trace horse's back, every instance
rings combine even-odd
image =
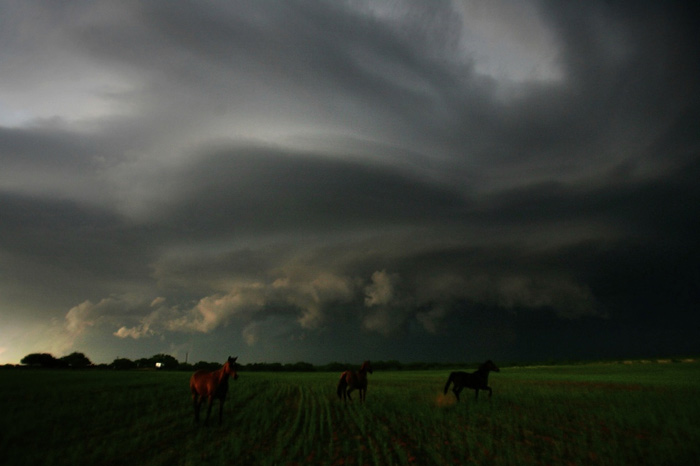
[[[354,388],[358,388],[359,380],[360,382],[360,377],[359,373],[356,372],[351,370],[347,370],[349,371],[346,371],[346,380],[348,384]]]
[[[217,384],[215,378],[214,373],[203,370],[198,370],[190,377],[190,387],[192,394],[196,394],[202,396],[207,396],[218,395],[221,390],[222,383]]]
[[[456,371],[451,374],[451,378],[456,384],[463,385],[469,385],[473,383],[474,379],[474,374],[462,371]]]
[[[484,373],[479,372],[479,371],[471,373],[465,372],[455,372],[454,382],[467,388],[478,389],[483,389],[487,388],[488,372]]]
[[[190,378],[190,386],[192,386],[202,379],[205,375],[209,374],[207,371],[203,370],[199,370],[195,372],[194,372]]]
[[[350,370],[344,372],[342,376],[346,380],[347,385],[355,389],[366,389],[367,385],[367,377],[365,373],[361,372],[357,372]]]

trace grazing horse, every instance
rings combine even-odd
[[[219,399],[219,425],[222,421],[223,406],[228,389],[228,378],[233,377],[235,381],[238,377],[236,370],[236,363],[237,357],[232,358],[229,356],[225,364],[218,370],[211,372],[200,370],[194,373],[190,379],[190,387],[194,406],[195,422],[199,422],[199,414],[201,405],[206,397],[208,400],[208,408],[205,423],[208,423],[211,412],[214,399]]]
[[[340,377],[337,387],[337,393],[338,397],[343,399],[346,403],[348,398],[352,402],[351,393],[354,389],[358,389],[360,394],[360,401],[362,402],[366,401],[367,380],[367,373],[373,373],[371,366],[370,361],[364,361],[360,368],[357,372],[350,370],[343,372]]]
[[[488,377],[490,371],[499,372],[499,369],[490,359],[480,366],[478,370],[472,373],[468,373],[460,371],[456,371],[451,373],[444,388],[444,395],[448,392],[450,384],[453,383],[453,391],[458,401],[460,401],[460,392],[465,388],[470,388],[475,390],[475,399],[478,399],[479,390],[488,390],[490,398],[492,394],[492,390],[488,385]]]

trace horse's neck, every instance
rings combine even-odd
[[[218,370],[214,372],[216,380],[217,380],[219,384],[227,383],[228,377],[228,375],[225,369],[223,367]]]

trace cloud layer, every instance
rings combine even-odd
[[[700,111],[698,8],[681,2],[633,4],[534,2],[324,2],[299,0],[279,3],[120,2],[2,2],[0,21],[0,222],[0,361],[16,362],[28,352],[80,350],[100,361],[165,352],[211,360],[238,351],[252,360],[419,359],[470,360],[491,357],[516,359],[698,351],[689,329],[697,329],[698,270]]]

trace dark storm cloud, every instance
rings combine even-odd
[[[273,148],[247,148],[218,149],[193,160],[192,165],[182,167],[179,172],[171,177],[172,191],[166,198],[173,204],[167,221],[186,229],[201,230],[205,236],[240,234],[313,233],[390,228],[394,225],[412,225],[416,227],[458,215],[464,210],[466,202],[459,194],[425,182],[410,173],[402,173],[393,168],[376,164],[366,164]]]
[[[205,346],[233,347],[252,359],[342,359],[367,357],[346,345],[330,349],[341,336],[356,335],[379,358],[412,359],[549,358],[555,346],[562,357],[698,350],[690,335],[699,324],[692,310],[698,296],[698,230],[700,115],[697,7],[684,3],[463,2],[232,2],[226,3],[150,2],[21,3],[3,4],[0,84],[0,260],[0,306],[21,311],[1,317],[9,343],[0,342],[0,353],[48,349],[59,352],[87,346],[106,358],[144,351],[181,353]]]
[[[197,94],[198,105],[213,105],[213,111],[228,111],[233,104],[246,102],[242,93],[262,90],[280,98],[283,106],[286,100],[281,94],[300,91],[302,99],[308,99],[310,112],[335,112],[332,117],[343,119],[344,104],[352,100],[381,111],[382,104],[391,107],[403,105],[401,101],[414,96],[397,88],[395,81],[402,74],[419,74],[421,80],[431,79],[432,73],[411,45],[401,40],[381,23],[338,2],[286,2],[282,4],[247,2],[213,5],[209,9],[185,2],[165,7],[157,2],[137,6],[120,15],[129,27],[129,35],[125,35],[124,23],[115,23],[101,11],[96,26],[78,28],[74,35],[75,42],[89,50],[95,60],[114,63],[123,68],[138,67],[158,89],[148,89],[157,95],[186,89]],[[365,63],[371,58],[383,67],[370,67]],[[255,108],[246,108],[255,114]]]
[[[689,110],[697,107],[699,62],[690,58],[697,54],[697,14],[691,6],[676,4],[669,7],[648,3],[632,8],[623,8],[621,4],[590,2],[585,5],[553,5],[541,8],[551,30],[555,31],[559,48],[558,61],[563,77],[560,81],[524,83],[506,100],[490,100],[484,105],[473,106],[474,97],[461,86],[449,86],[447,91],[454,93],[449,117],[456,125],[447,123],[444,136],[454,144],[453,149],[463,148],[465,167],[473,168],[487,184],[527,183],[554,179],[583,182],[590,177],[603,176],[621,166],[640,171],[653,170],[656,164],[667,164],[681,154],[665,153],[661,158],[644,152]],[[483,99],[484,87],[477,90]]]
[[[125,292],[134,287],[134,280],[146,279],[148,275],[149,238],[127,224],[119,217],[101,210],[78,205],[73,202],[5,193],[0,193],[0,215],[3,224],[0,234],[1,250],[4,270],[11,271],[4,279],[2,287],[4,296],[18,296],[13,305],[17,307],[32,302],[40,303],[41,307],[32,311],[46,318],[55,312],[57,307],[72,307],[77,293],[87,298],[100,298],[115,292]]]

